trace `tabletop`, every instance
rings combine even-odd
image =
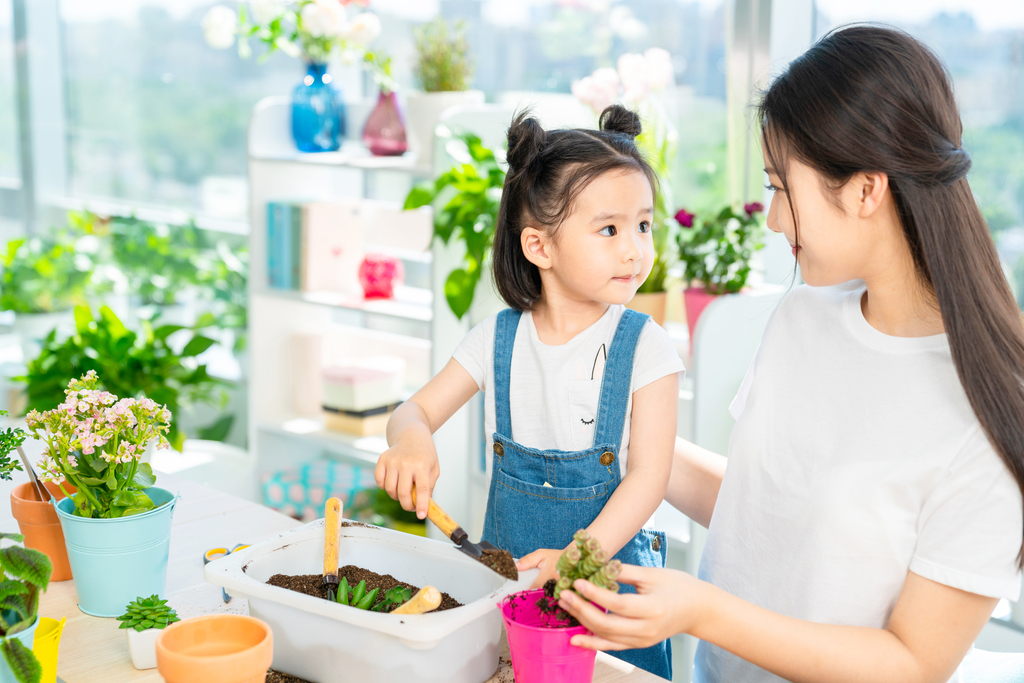
[[[174,475],[157,472],[160,487],[179,492],[180,498],[175,510],[171,535],[166,594],[170,605],[184,618],[217,612],[248,613],[247,600],[236,598],[226,605],[222,600],[220,587],[205,583],[203,571],[203,552],[210,548],[260,542],[298,526],[302,523],[271,509]],[[116,619],[90,617],[79,610],[73,581],[52,582],[40,602],[40,616],[67,619],[60,646],[57,677],[67,683],[149,682],[160,683],[164,680],[155,669],[137,671],[132,665],[125,636]],[[594,678],[594,683],[653,683],[661,679],[603,653],[598,653]],[[15,473],[15,482],[0,482],[0,529],[14,531],[17,527],[9,508],[10,491],[25,479],[24,473]],[[505,645],[499,668],[487,683],[512,683],[513,677]]]

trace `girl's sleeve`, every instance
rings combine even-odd
[[[967,592],[1015,601],[1020,594],[1021,576],[1017,566],[1017,557],[1021,546],[1024,517],[1020,488],[979,426],[924,503],[918,523],[918,543],[909,569],[920,576]]]
[[[652,321],[648,321],[644,327],[638,340],[634,363],[632,391],[636,391],[645,386],[661,378],[671,374],[679,373],[681,382],[685,368],[670,336],[663,328]]]
[[[485,391],[488,364],[491,357],[490,352],[493,345],[493,332],[495,324],[495,318],[488,319],[473,327],[455,349],[452,356],[471,376],[481,391]]]

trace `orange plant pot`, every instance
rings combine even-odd
[[[168,626],[158,637],[156,643],[157,669],[168,683],[194,683],[198,681],[216,681],[220,683],[265,683],[266,673],[273,660],[273,634],[267,623],[253,617],[233,614],[213,614],[184,620]]]
[[[15,487],[11,494],[11,505],[12,513],[19,525],[20,532],[24,537],[24,547],[39,550],[49,557],[53,566],[51,581],[62,581],[72,579],[72,574],[68,559],[62,527],[53,505],[46,501],[41,501],[37,492],[32,484],[28,482]],[[65,497],[59,486],[52,482],[44,482],[45,487],[58,501]],[[65,482],[64,487],[73,493],[78,489]]]

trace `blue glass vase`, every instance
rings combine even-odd
[[[297,148],[304,152],[316,152],[333,151],[338,149],[345,134],[346,122],[345,108],[340,90],[331,84],[331,76],[326,73],[326,64],[310,63],[304,80],[294,89],[292,107],[292,132]]]

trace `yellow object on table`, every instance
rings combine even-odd
[[[40,683],[56,683],[57,666],[61,636],[66,622],[66,617],[62,617],[59,621],[55,619],[46,617],[40,617],[33,639],[33,652],[40,664],[42,669]]]

